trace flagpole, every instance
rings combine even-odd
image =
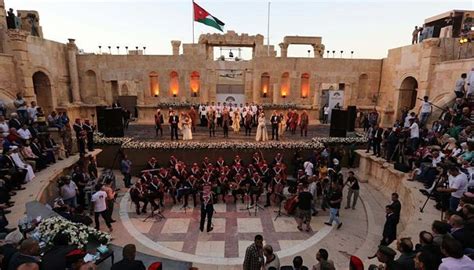
[[[195,41],[194,28],[194,0],[192,0],[192,42],[194,45]]]
[[[267,56],[270,56],[270,38],[269,34],[270,30],[270,7],[271,3],[269,0],[268,5],[268,13],[267,30]]]

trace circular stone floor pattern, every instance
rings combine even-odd
[[[258,211],[256,215],[254,210],[249,213],[240,201],[236,204],[230,203],[225,204],[221,203],[214,205],[215,211],[213,218],[213,232],[199,232],[200,208],[188,208],[185,212],[180,205],[176,205],[171,208],[167,207],[163,213],[167,219],[157,221],[153,218],[144,221],[147,215],[136,215],[134,206],[130,201],[128,192],[122,199],[120,205],[120,218],[126,230],[139,242],[150,249],[175,259],[205,264],[226,265],[236,265],[242,263],[246,248],[251,244],[256,234],[262,234],[266,244],[270,244],[281,258],[298,254],[316,244],[331,232],[332,228],[323,224],[328,218],[327,213],[323,213],[311,220],[312,232],[300,232],[293,217],[281,216],[275,220],[277,207],[270,207]]]

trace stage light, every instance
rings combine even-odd
[[[110,55],[111,53],[111,46],[108,46],[109,52]]]
[[[340,53],[341,53],[340,58],[342,58],[343,54],[343,50],[341,50]]]
[[[134,47],[136,48],[137,51],[139,47],[138,46]]]
[[[332,52],[333,56],[334,59],[335,56],[335,52],[337,51],[333,50]]]
[[[101,50],[102,46],[100,45],[98,46],[99,50],[100,55],[101,54]]]
[[[234,56],[232,50],[230,50],[229,54],[229,58],[233,58]]]
[[[308,56],[309,58],[310,56],[311,50],[307,50]]]
[[[120,54],[120,50],[119,52],[120,46],[116,46],[117,50],[117,53]]]
[[[351,51],[351,59],[353,57],[354,51]]]

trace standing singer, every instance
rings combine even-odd
[[[207,185],[206,184],[203,188],[201,200],[201,213],[200,226],[200,230],[202,233],[204,229],[204,225],[206,217],[207,215],[207,232],[209,232],[213,230],[212,223],[212,218],[214,210],[213,203],[213,197],[211,189],[211,186]]]

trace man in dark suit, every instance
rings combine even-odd
[[[380,126],[375,126],[374,131],[375,131],[373,139],[373,154],[377,156],[378,158],[381,154],[381,148],[380,148],[383,137],[383,128],[379,127]]]
[[[135,260],[136,253],[136,249],[135,245],[131,244],[125,245],[122,251],[123,259],[120,261],[114,264],[111,268],[111,270],[146,270],[145,266],[142,261],[138,260]]]
[[[387,205],[386,208],[386,221],[384,225],[383,234],[383,238],[381,241],[380,245],[387,246],[391,244],[396,238],[397,232],[397,218],[395,214],[394,215],[394,210],[392,205]]]
[[[272,128],[272,140],[274,140],[276,134],[276,138],[277,142],[279,140],[279,136],[278,131],[279,125],[281,120],[276,111],[273,111],[273,113],[270,120]]]
[[[169,122],[171,129],[171,139],[172,141],[175,137],[177,141],[178,139],[178,127],[179,119],[178,115],[175,114],[173,110],[171,110],[169,118]]]
[[[93,136],[95,128],[90,122],[88,119],[86,119],[84,125],[83,123],[83,128],[86,133],[87,143],[87,147],[88,151],[93,151],[94,149],[94,145]]]

